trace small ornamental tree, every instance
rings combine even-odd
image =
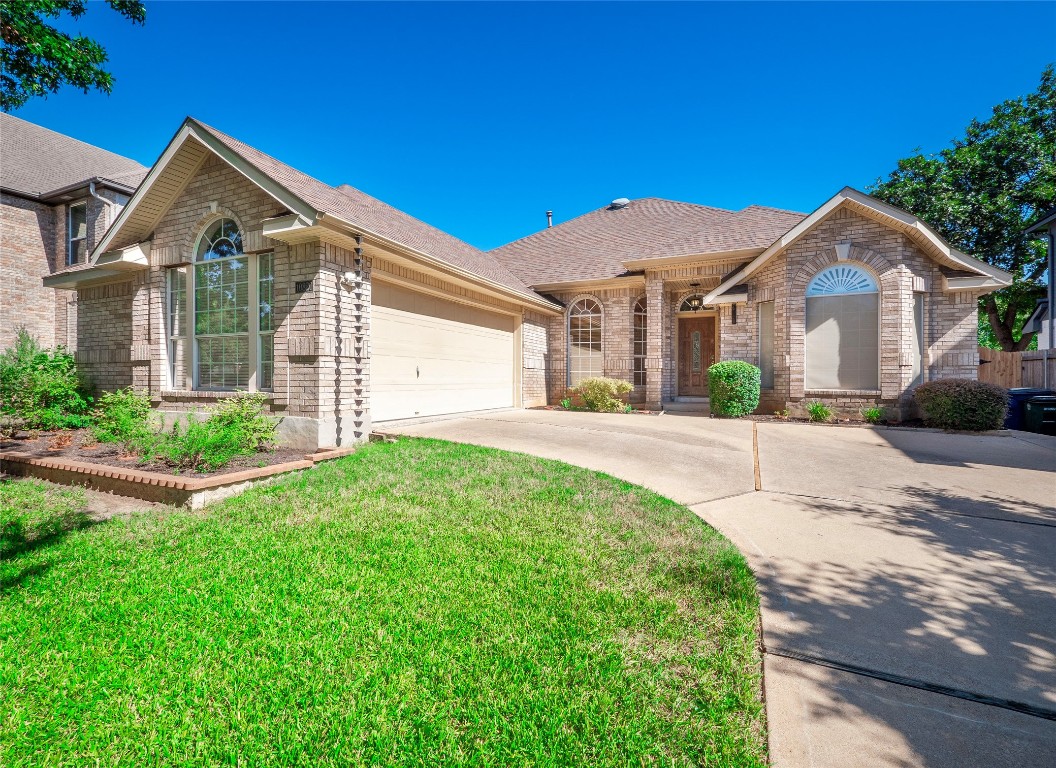
[[[761,380],[761,373],[759,368],[743,361],[723,361],[709,367],[708,374],[711,412],[716,415],[735,417],[745,416],[755,411],[759,405]]]

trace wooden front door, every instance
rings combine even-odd
[[[701,317],[683,317],[678,319],[678,395],[683,396],[708,396],[707,370],[717,359],[716,316],[703,316]]]

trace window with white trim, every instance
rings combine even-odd
[[[806,293],[806,340],[805,383],[807,390],[879,390],[879,293],[876,281],[868,272],[854,265],[840,264],[821,271],[809,282]]]
[[[918,292],[914,294],[913,319],[913,348],[912,385],[922,384],[924,377],[924,342],[925,338],[924,331],[924,294]]]
[[[568,385],[575,388],[582,379],[600,376],[604,374],[602,343],[602,309],[598,302],[588,297],[574,302],[568,312],[569,355],[568,360]]]
[[[646,385],[647,318],[647,305],[645,297],[636,300],[632,313],[633,329],[632,344],[633,382],[636,387],[642,387]]]
[[[67,248],[66,265],[73,265],[85,263],[87,255],[87,201],[69,205],[67,215]]]
[[[185,388],[187,319],[188,315],[187,298],[188,266],[168,268],[166,274],[166,329],[168,340],[168,352],[169,386],[174,389],[181,389]]]
[[[189,379],[193,388],[205,390],[270,389],[273,383],[274,367],[274,256],[270,252],[257,255],[246,254],[243,249],[243,237],[236,222],[228,218],[217,218],[205,228],[196,244],[193,266],[170,269],[167,274],[166,306],[170,385],[174,388],[183,388]]]
[[[258,295],[257,299],[258,313],[258,389],[272,390],[274,373],[274,333],[275,329],[274,306],[274,253],[260,254],[258,261]]]
[[[761,374],[761,387],[765,389],[772,389],[774,385],[774,302],[772,300],[757,303],[758,319],[759,366]]]

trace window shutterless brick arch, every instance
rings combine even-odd
[[[879,399],[890,401],[898,400],[903,388],[899,367],[902,331],[901,314],[901,298],[904,269],[900,269],[879,253],[862,245],[851,244],[845,260],[839,259],[836,248],[828,248],[814,255],[798,270],[790,285],[789,304],[789,360],[805,373],[806,351],[806,290],[810,282],[818,273],[831,266],[842,263],[863,268],[875,278],[879,288],[880,335],[882,340],[900,339],[898,344],[881,343],[879,369]],[[789,398],[795,400],[809,396],[803,377],[796,377],[791,383]]]

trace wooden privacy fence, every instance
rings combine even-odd
[[[1017,352],[1008,352],[979,347],[978,380],[1008,388],[1019,387],[1046,387],[1056,390],[1056,350]]]

